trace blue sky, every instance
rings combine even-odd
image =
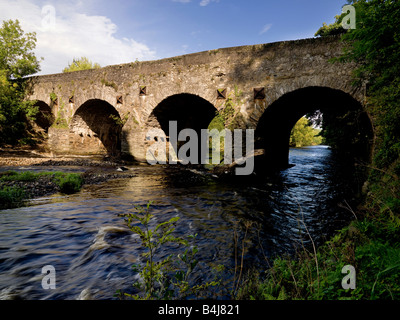
[[[37,32],[37,55],[44,58],[41,74],[60,72],[74,57],[85,56],[103,66],[141,60],[159,59],[189,53],[219,48],[298,39],[312,37],[323,22],[330,23],[334,21],[334,16],[340,14],[341,8],[346,2],[345,0],[246,0],[154,0],[84,1],[76,0],[54,1],[30,0],[0,0],[0,19],[19,19],[24,30]]]

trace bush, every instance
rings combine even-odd
[[[26,195],[24,190],[20,188],[16,187],[5,187],[1,189],[0,190],[0,209],[6,209],[15,207],[19,206],[25,197]]]
[[[56,182],[59,187],[61,192],[67,194],[73,194],[71,193],[79,192],[83,184],[83,180],[80,174],[77,174],[73,173],[62,177],[58,177],[56,181]]]
[[[132,265],[133,269],[140,277],[140,281],[134,282],[134,287],[142,292],[142,294],[132,294],[118,290],[115,296],[121,298],[128,297],[137,300],[142,299],[146,300],[181,299],[191,296],[199,296],[208,289],[219,285],[219,281],[213,281],[202,283],[198,285],[190,285],[192,272],[196,268],[198,261],[195,257],[199,249],[192,243],[197,235],[190,235],[187,237],[190,241],[183,238],[174,236],[175,226],[180,217],[174,217],[166,221],[153,226],[151,222],[155,215],[150,214],[151,202],[148,202],[145,207],[135,206],[135,213],[131,213],[120,215],[126,218],[125,222],[131,231],[140,236],[141,246],[145,251],[142,255],[146,263]],[[177,255],[169,255],[163,258],[157,258],[160,252],[173,243],[185,246],[186,250],[182,253]]]

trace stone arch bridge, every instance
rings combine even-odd
[[[302,115],[315,110],[346,110],[354,108],[364,109],[364,88],[355,88],[352,83],[353,64],[333,63],[329,60],[341,54],[342,44],[336,36],[220,49],[185,55],[156,61],[136,62],[97,69],[32,77],[28,79],[32,85],[28,99],[36,100],[41,112],[38,118],[38,124],[48,131],[48,145],[53,155],[96,155],[105,153],[128,155],[139,161],[145,161],[146,149],[151,142],[146,140],[146,134],[150,128],[160,128],[168,134],[168,122],[176,119],[179,128],[191,128],[197,130],[207,127],[218,111],[226,116],[225,126],[244,129],[256,129],[255,134],[260,147],[265,149],[267,157],[276,164],[288,164],[288,141],[291,128]]]

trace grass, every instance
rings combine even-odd
[[[30,182],[34,181],[39,177],[40,173],[35,173],[28,171],[19,173],[15,171],[5,171],[7,172],[3,172],[0,176],[0,181],[23,181]]]
[[[79,192],[83,184],[83,179],[81,175],[76,173],[52,172],[37,172],[37,173],[29,171],[20,172],[12,171],[8,171],[0,173],[0,209],[3,209],[21,206],[24,200],[29,198],[30,196],[23,187],[11,186],[1,186],[6,182],[14,181],[17,182],[33,182],[37,181],[42,177],[46,177],[58,187],[60,192],[66,194],[71,194],[77,192]]]
[[[369,235],[361,230],[367,225],[372,228],[377,228],[377,224],[366,220],[352,222],[348,227],[344,228],[334,237],[314,253],[306,250],[300,251],[295,257],[285,256],[276,258],[273,262],[273,266],[266,271],[264,275],[255,275],[246,281],[246,285],[237,296],[238,299],[271,300],[374,300],[378,299],[389,300],[400,300],[400,248],[398,244],[390,244],[376,234]],[[355,266],[356,274],[355,280],[356,286],[355,290],[342,288],[342,281],[346,274],[342,274],[342,268],[347,265]]]

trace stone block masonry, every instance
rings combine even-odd
[[[328,88],[348,95],[362,104],[364,100],[363,88],[353,88],[351,75],[355,65],[330,62],[330,59],[340,55],[343,46],[338,37],[326,37],[220,49],[196,53],[154,61],[134,62],[126,64],[109,66],[98,69],[32,77],[27,79],[31,84],[31,91],[28,98],[48,107],[53,114],[54,122],[49,129],[49,146],[53,153],[62,155],[123,154],[132,156],[139,161],[146,161],[146,149],[149,143],[146,139],[146,133],[153,128],[160,128],[164,131],[164,122],[177,121],[180,128],[206,129],[217,113],[229,108],[228,123],[238,129],[256,129],[263,114],[273,103],[287,94],[306,88]],[[314,97],[310,96],[310,103]]]

